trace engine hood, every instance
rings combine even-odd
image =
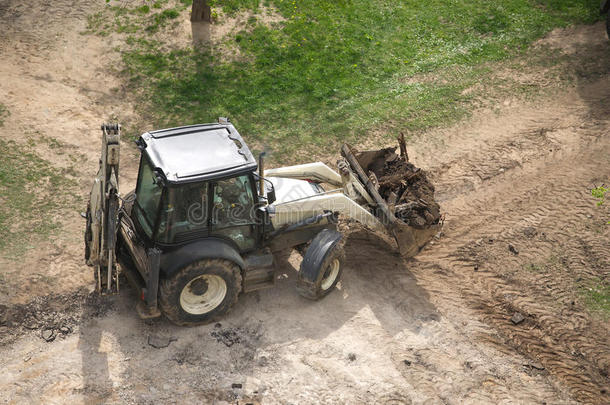
[[[325,191],[319,184],[310,182],[305,180],[287,178],[273,177],[266,178],[274,185],[276,196],[275,204],[287,202],[313,196],[314,196]]]

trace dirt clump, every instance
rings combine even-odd
[[[260,339],[261,333],[259,330],[250,328],[232,327],[223,328],[221,323],[215,324],[214,329],[210,334],[217,342],[222,343],[229,348],[235,344],[247,344]]]
[[[53,294],[36,297],[26,304],[21,304],[10,306],[0,305],[0,346],[10,343],[28,331],[34,331],[44,340],[48,342],[53,341],[56,337],[71,334],[80,323],[82,319],[102,317],[112,308],[112,303],[95,293],[81,289],[68,294]]]

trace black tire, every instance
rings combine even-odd
[[[610,13],[609,11],[606,15],[606,28],[608,39],[610,39]]]
[[[241,290],[242,280],[240,269],[235,263],[220,259],[205,259],[193,263],[181,269],[170,278],[161,280],[159,288],[159,304],[162,311],[171,322],[183,326],[192,326],[204,324],[212,321],[227,313],[235,303]],[[226,289],[221,301],[217,305],[209,304],[213,307],[204,313],[197,310],[197,305],[204,306],[203,301],[199,304],[190,302],[186,299],[199,296],[203,297],[208,291],[211,281],[218,280],[215,276],[220,277],[224,282]],[[185,297],[181,299],[184,290]]]
[[[301,263],[301,268],[298,274],[297,285],[297,290],[300,295],[308,299],[314,300],[318,300],[329,294],[334,289],[341,278],[344,262],[345,255],[341,244],[337,243],[329,251],[318,269],[307,269]],[[338,264],[338,271],[333,271]]]

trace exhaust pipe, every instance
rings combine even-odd
[[[259,155],[259,178],[260,176],[259,183],[259,195],[262,197],[266,196],[265,195],[264,174],[264,157],[266,154],[266,152],[261,152]]]

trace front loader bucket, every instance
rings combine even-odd
[[[391,232],[397,243],[400,254],[404,257],[413,257],[439,232],[442,226],[440,223],[423,229],[418,229],[410,226],[397,219]]]
[[[383,167],[387,157],[394,153],[395,148],[389,148],[373,151],[356,152],[349,144],[343,144],[341,151],[342,156],[347,160],[350,165],[352,170],[363,184],[370,195],[377,204],[376,210],[373,211],[377,217],[385,226],[389,234],[396,240],[399,252],[404,257],[412,257],[416,255],[437,232],[439,232],[442,226],[439,222],[416,227],[409,225],[394,215],[394,207],[390,205],[381,195],[378,190],[379,185],[374,182],[375,177],[369,174],[377,172]]]

